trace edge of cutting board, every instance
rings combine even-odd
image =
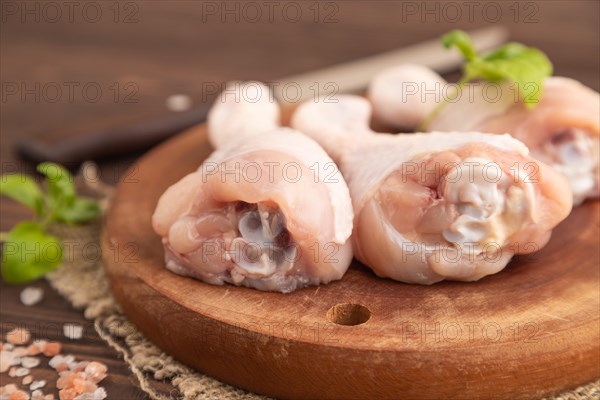
[[[162,243],[149,222],[159,197],[167,187],[198,167],[211,151],[204,125],[199,125],[155,148],[130,169],[120,184],[104,225],[103,250],[106,269],[114,294],[129,319],[156,345],[186,364],[217,379],[254,392],[284,398],[507,398],[539,397],[592,381],[600,376],[600,248],[598,244],[600,229],[600,201],[589,201],[577,208],[555,231],[550,243],[538,253],[515,258],[504,271],[474,283],[443,282],[432,286],[408,285],[377,277],[355,260],[343,280],[323,286],[301,289],[290,294],[268,293],[230,285],[213,286],[169,272],[164,268]],[[331,322],[331,318],[359,319],[370,313],[369,321],[352,327]],[[337,313],[328,311],[338,304]]]

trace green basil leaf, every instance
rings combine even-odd
[[[72,224],[78,224],[92,221],[98,218],[101,214],[100,208],[96,200],[87,198],[76,198],[73,203],[64,207],[58,208],[53,212],[57,221]]]
[[[3,247],[2,262],[1,270],[3,278],[8,284],[19,284],[26,283],[39,278],[59,266],[62,260],[63,250],[60,241],[55,237],[44,232],[41,226],[35,222],[27,221],[18,224],[9,232]]]
[[[469,35],[465,32],[461,30],[454,30],[442,36],[442,42],[445,48],[450,48],[455,45],[461,52],[466,60],[472,60],[477,58],[477,53],[475,49],[472,41]]]
[[[498,59],[512,59],[521,55],[524,51],[528,49],[527,47],[519,43],[513,43],[515,42],[506,44],[495,50],[486,54],[483,59],[487,61],[492,61]]]
[[[43,193],[41,189],[34,179],[28,176],[20,174],[14,174],[12,175],[4,175],[0,176],[0,194],[9,197],[33,210],[39,218],[44,214],[44,200]]]
[[[506,80],[514,82],[526,106],[531,107],[538,103],[543,91],[544,80],[553,73],[553,67],[551,63],[544,53],[537,49],[523,46],[515,43],[511,43],[484,57],[479,69],[479,77],[484,79],[493,80]]]
[[[46,176],[46,180],[48,187],[48,192],[50,196],[50,200],[52,208],[59,208],[73,203],[76,196],[76,194],[73,177],[68,170],[57,164],[48,162],[42,162],[37,167],[37,171]]]
[[[467,82],[475,80],[485,80],[493,82],[507,81],[514,82],[521,97],[526,106],[530,108],[537,104],[542,95],[545,78],[552,75],[554,67],[543,52],[535,48],[527,47],[518,43],[509,43],[482,57],[477,54],[470,38],[465,32],[457,30],[449,33],[442,38],[443,45],[448,48],[455,46],[462,52],[466,62],[464,68],[464,76],[461,82]]]

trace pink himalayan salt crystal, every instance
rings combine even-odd
[[[48,356],[54,356],[50,361],[50,366],[57,370],[60,377],[56,383],[59,393],[60,400],[104,400],[107,396],[105,389],[96,385],[106,377],[107,371],[106,365],[95,361],[91,362],[85,361],[77,362],[72,355],[60,356],[61,344],[57,342],[47,342],[43,340],[38,340],[26,347],[14,347],[14,344],[26,344],[31,338],[29,333],[26,329],[18,328],[11,331],[7,337],[8,343],[2,343],[2,355],[7,368],[21,363],[23,367],[12,367],[12,375],[23,376],[29,373],[28,367],[33,368],[39,364],[39,359],[31,356],[43,353]],[[44,395],[42,391],[37,389],[46,385],[46,381],[33,381],[32,376],[28,375],[23,380],[24,385],[30,384],[30,388],[33,392],[31,400],[56,400],[53,394]],[[19,390],[14,384],[7,387],[0,387],[0,391],[3,400],[29,400],[29,393]],[[18,357],[12,353],[16,353],[23,357]]]
[[[18,390],[17,386],[14,384],[8,384],[8,385],[0,387],[0,395],[8,395]]]
[[[52,394],[50,394],[44,395],[42,391],[40,390],[36,390],[32,392],[32,395],[31,400],[55,400],[55,396]]]
[[[22,357],[21,360],[21,365],[26,368],[30,368],[29,369],[37,367],[40,363],[40,359],[33,357]]]
[[[57,365],[60,364],[64,363],[67,364],[67,362],[65,359],[65,357],[59,354],[60,355],[56,355],[49,360],[49,366],[53,368],[56,368]]]
[[[92,393],[85,393],[81,394],[74,399],[76,400],[103,400],[107,398],[107,394],[104,388],[100,387],[99,387]]]
[[[16,375],[17,367],[11,367],[8,372],[9,377],[16,377]]]
[[[75,389],[71,388],[67,389],[64,389],[59,391],[59,396],[60,400],[74,400],[77,395],[77,393]]]
[[[18,357],[23,357],[27,355],[27,348],[25,347],[15,347],[12,351],[15,356]]]
[[[107,369],[106,365],[102,364],[98,362],[92,361],[85,368],[85,373],[88,378],[95,383],[102,381],[106,376]]]
[[[83,362],[78,362],[72,369],[73,372],[80,372],[85,370],[85,368],[91,363],[88,361],[81,361]]]
[[[73,364],[76,364],[74,356],[70,355],[64,356],[57,353],[49,362],[49,366],[60,372],[70,369],[69,366]]]
[[[71,372],[69,373],[64,375],[59,378],[56,383],[56,387],[59,389],[69,389],[74,387],[74,381],[77,379],[85,380],[86,379],[86,375],[82,372]]]
[[[92,393],[97,389],[97,385],[94,383],[90,381],[83,379],[78,379],[78,378],[73,380],[73,383],[74,387],[78,394],[87,393]]]
[[[43,354],[48,357],[54,356],[60,353],[61,349],[61,344],[58,342],[47,342],[43,350]]]
[[[31,396],[31,400],[44,400],[44,394],[40,390],[36,390],[32,392]]]
[[[40,354],[43,350],[45,346],[45,340],[44,342],[40,341],[34,341],[32,344],[27,347],[27,355],[31,356],[35,356]]]
[[[12,366],[17,365],[20,363],[20,359],[14,355],[11,351],[5,349],[5,350],[0,351],[0,373],[3,373],[8,371]]]
[[[55,366],[55,370],[60,373],[61,372],[68,371],[69,369],[68,364],[67,364],[63,362],[63,363],[58,364]]]
[[[56,382],[56,388],[60,390],[67,388],[67,380],[70,375],[63,375],[65,376],[60,376],[58,380]]]
[[[28,330],[24,328],[16,328],[8,332],[6,336],[6,340],[10,343],[16,345],[20,345],[29,342],[31,336]]]
[[[107,398],[107,394],[105,389],[103,387],[99,387],[94,393],[94,396],[96,400],[102,400]]]
[[[34,391],[35,390],[42,388],[46,385],[46,381],[44,380],[37,380],[30,384],[30,390]]]
[[[20,390],[16,390],[18,391],[13,392],[8,396],[8,400],[29,400],[29,395],[26,393]]]

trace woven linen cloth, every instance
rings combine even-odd
[[[154,399],[267,399],[223,383],[213,378],[199,373],[180,363],[154,345],[125,317],[111,292],[102,264],[100,255],[87,251],[75,253],[64,261],[60,268],[49,273],[46,277],[51,286],[70,302],[75,307],[83,310],[86,318],[93,321],[99,336],[120,353],[136,378],[141,389]],[[80,248],[85,246],[89,249],[100,249],[100,224],[77,227],[54,226],[51,231],[64,242],[77,243]],[[166,381],[171,383],[177,394],[165,394],[155,388],[153,383]]]

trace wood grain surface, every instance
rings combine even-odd
[[[151,217],[160,196],[168,186],[195,169],[211,151],[203,124],[154,149],[136,164],[138,184],[121,183],[106,221],[103,244],[104,254],[119,248],[118,256],[104,258],[113,291],[128,317],[156,344],[185,363],[229,383],[259,393],[286,398],[417,398],[511,399],[545,395],[591,381],[600,375],[599,288],[598,249],[600,202],[591,200],[576,209],[556,230],[549,244],[537,253],[515,258],[504,271],[473,283],[444,282],[430,286],[410,285],[379,278],[355,261],[342,280],[319,287],[304,288],[288,294],[268,293],[229,285],[213,286],[171,273],[164,266],[164,254],[160,240],[151,228]],[[135,260],[127,260],[127,246],[134,244],[137,251]]]
[[[170,2],[154,1],[123,2],[116,23],[114,17],[114,2],[88,2],[100,4],[103,14],[99,21],[91,22],[82,18],[83,1],[70,21],[66,8],[58,20],[50,20],[30,14],[24,19],[20,13],[26,3],[43,3],[34,1],[3,1],[16,5],[19,13],[9,15],[7,9],[1,8],[0,39],[0,77],[3,95],[0,105],[0,163],[2,173],[18,171],[32,172],[35,165],[17,157],[14,142],[38,135],[57,137],[77,129],[62,130],[67,124],[70,128],[81,127],[82,132],[90,130],[99,123],[119,123],[143,116],[170,113],[165,107],[165,97],[176,93],[189,94],[196,104],[209,103],[213,95],[202,88],[203,83],[219,83],[234,79],[254,79],[269,80],[393,49],[437,36],[452,28],[469,29],[488,25],[481,11],[487,3],[499,3],[503,13],[497,22],[509,27],[512,39],[539,47],[549,54],[554,63],[556,74],[570,76],[597,90],[600,86],[598,49],[600,45],[599,24],[599,4],[596,0],[523,2],[518,18],[509,8],[514,2],[480,1],[481,6],[471,20],[464,10],[462,17],[452,20],[437,13],[425,15],[421,12],[403,18],[402,5],[420,2],[380,1],[333,1],[339,8],[335,23],[316,22],[308,7],[314,2],[302,1],[303,18],[297,22],[287,22],[279,13],[274,21],[263,18],[254,22],[229,16],[224,22],[219,15],[207,17],[201,2],[175,1]],[[45,301],[35,307],[24,307],[17,299],[22,287],[12,287],[0,281],[0,320],[3,334],[15,325],[33,326],[37,323],[55,327],[67,322],[85,323],[79,311],[73,309],[41,281],[35,284],[46,288]],[[143,398],[143,393],[136,389],[125,364],[86,326],[86,341],[66,343],[67,350],[79,357],[98,359],[110,365],[106,386],[111,399],[124,400]],[[84,98],[79,90],[70,99],[66,90],[56,102],[52,96],[19,93],[8,95],[8,85],[26,85],[25,89],[56,83],[65,89],[66,82],[75,82],[80,88],[87,83],[99,83],[104,93],[96,103]],[[104,160],[100,165],[103,181],[116,184],[140,154]],[[30,216],[26,210],[5,198],[0,198],[0,227],[4,232],[21,220]],[[124,18],[134,10],[134,20],[126,23]],[[119,82],[117,99],[110,87]],[[57,331],[48,334],[60,338],[61,334]],[[533,12],[534,21],[524,20]],[[566,252],[560,257],[574,257]],[[135,84],[125,89],[127,83]]]

